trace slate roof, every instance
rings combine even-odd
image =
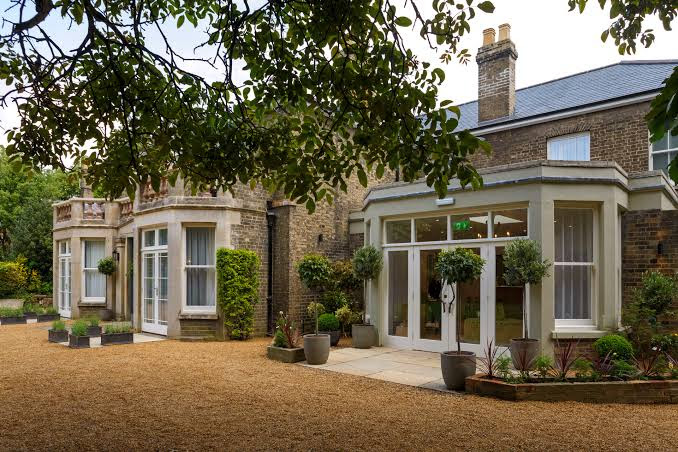
[[[477,116],[477,100],[459,105],[461,116],[457,130],[470,129],[509,122],[594,104],[655,91],[661,88],[663,82],[678,64],[678,60],[637,61],[625,61],[516,90],[516,106],[514,115],[506,118],[478,123]]]

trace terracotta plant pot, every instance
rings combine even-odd
[[[476,356],[474,352],[461,351],[460,353],[456,351],[449,351],[441,353],[441,370],[446,387],[450,390],[463,390],[465,387],[465,379],[470,376],[476,374]]]
[[[328,359],[330,350],[330,336],[326,334],[309,334],[303,336],[304,352],[308,364],[317,365],[326,363]]]
[[[341,336],[341,332],[339,331],[321,331],[318,333],[322,334],[326,334],[330,335],[330,344],[332,347],[337,346],[340,340]]]
[[[362,349],[367,349],[374,345],[376,341],[376,332],[374,326],[370,324],[352,324],[352,347]]]
[[[55,331],[51,329],[49,330],[48,331],[48,341],[53,343],[68,342],[69,340],[69,333],[67,330],[59,331]]]
[[[532,368],[539,353],[539,340],[535,339],[516,338],[510,340],[510,349],[513,365],[516,370],[523,371],[528,371]]]

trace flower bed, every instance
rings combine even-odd
[[[506,400],[521,401],[570,401],[604,403],[642,403],[646,404],[657,403],[678,403],[678,380],[643,380],[621,381],[575,382],[544,382],[510,383],[494,378],[487,378],[483,373],[466,378],[465,386],[466,392],[477,395],[490,396]]]

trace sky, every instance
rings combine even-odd
[[[678,31],[665,32],[657,20],[647,20],[645,28],[655,29],[656,40],[649,49],[638,47],[635,55],[620,56],[612,40],[604,44],[600,39],[601,32],[611,23],[607,11],[602,11],[597,2],[592,0],[583,14],[568,11],[567,0],[494,0],[495,10],[492,14],[479,13],[471,22],[471,32],[462,39],[460,48],[468,48],[473,56],[466,66],[455,61],[442,66],[446,73],[446,80],[440,88],[440,100],[450,99],[458,104],[477,98],[477,70],[475,55],[482,41],[482,30],[505,23],[511,24],[511,36],[519,55],[516,64],[516,88],[521,88],[625,60],[678,59]],[[403,29],[406,43],[421,60],[436,64],[439,60],[436,51],[431,49],[419,36],[418,29]],[[196,31],[185,24],[181,30],[171,32],[170,39],[184,50],[184,55],[189,56],[194,43],[202,37]],[[55,17],[50,19],[46,26],[49,31],[59,33],[67,43],[75,43],[80,33],[77,29],[64,32],[62,22]],[[13,105],[0,109],[0,130],[17,124],[17,115]],[[211,78],[219,77],[213,70],[204,67],[193,69]],[[420,7],[430,5],[430,0],[415,0]],[[5,143],[4,129],[0,131],[0,144]],[[158,41],[158,51],[162,48]]]

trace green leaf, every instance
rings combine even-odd
[[[492,2],[488,1],[483,1],[477,5],[478,9],[486,13],[493,13],[493,12],[495,8]]]
[[[181,17],[180,15],[177,21],[177,28],[180,28],[184,23],[186,18],[183,14]]]
[[[402,17],[398,17],[395,21],[396,25],[403,27],[408,27],[412,25],[412,20],[409,18],[405,16],[400,16]]]
[[[363,187],[367,187],[368,183],[368,179],[366,174],[362,168],[359,168],[357,172],[358,178],[360,183]]]

